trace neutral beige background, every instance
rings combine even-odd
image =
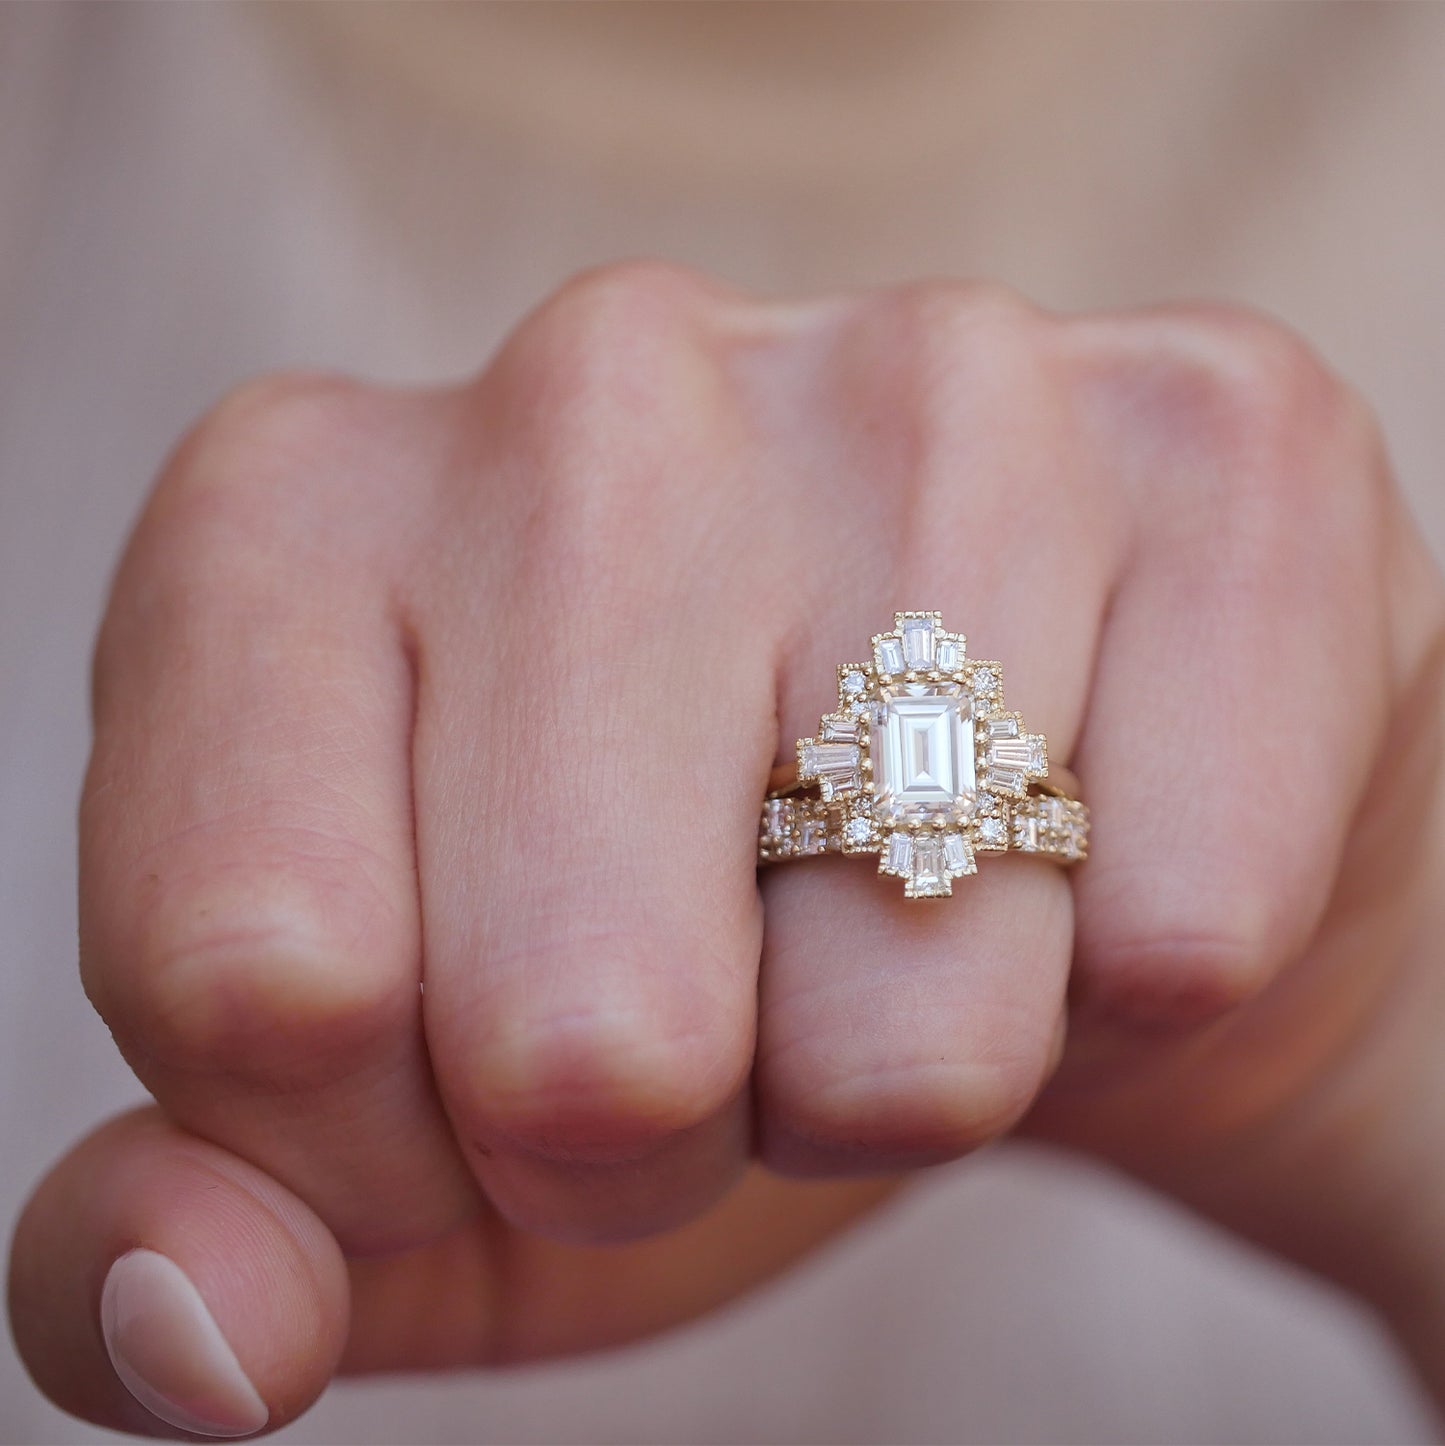
[[[109,566],[161,453],[191,417],[241,375],[300,362],[418,381],[474,369],[525,307],[584,263],[643,251],[691,262],[772,291],[879,282],[925,273],[993,274],[1058,307],[1117,305],[1177,294],[1219,295],[1269,307],[1306,332],[1377,401],[1408,487],[1438,545],[1445,537],[1445,5],[852,7],[609,10],[118,5],[0,5],[0,942],[0,1217],[12,1220],[32,1179],[71,1136],[138,1095],[76,985],[72,808],[86,746],[85,661]],[[491,1377],[341,1386],[282,1438],[299,1442],[603,1441],[1338,1442],[1428,1440],[1433,1428],[1375,1326],[1325,1290],[1257,1259],[1108,1176],[1042,1155],[1004,1150],[938,1176],[892,1216],[742,1308],[661,1344],[582,1364]],[[10,1443],[106,1440],[48,1407],[0,1347],[0,1438]]]

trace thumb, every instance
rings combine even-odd
[[[568,1245],[515,1231],[490,1212],[425,1247],[407,1253],[348,1262],[318,1216],[283,1186],[233,1154],[175,1128],[153,1107],[113,1119],[75,1147],[43,1180],[23,1212],[11,1247],[9,1300],[12,1329],[22,1358],[41,1389],[61,1408],[105,1427],[152,1435],[238,1436],[286,1425],[310,1406],[334,1374],[473,1367],[591,1351],[652,1335],[712,1310],[794,1264],[899,1191],[899,1180],[791,1181],[752,1168],[721,1205],[679,1230],[622,1247]]]
[[[175,1129],[152,1107],[114,1118],[80,1143],[41,1183],[19,1219],[10,1251],[9,1308],[17,1348],[36,1382],[59,1407],[102,1426],[144,1434],[174,1436],[174,1429],[229,1438],[280,1426],[306,1410],[330,1379],[345,1342],[349,1309],[349,1282],[339,1246],[314,1213],[284,1187],[229,1152]]]

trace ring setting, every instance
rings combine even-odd
[[[955,879],[975,873],[979,854],[1015,852],[1037,854],[1066,865],[1086,856],[1089,818],[1071,778],[1050,765],[1045,736],[1027,731],[1019,714],[1004,707],[1002,665],[968,658],[964,634],[943,630],[940,612],[897,612],[892,631],[873,636],[870,661],[838,667],[838,708],[822,716],[817,734],[797,741],[795,766],[777,770],[761,813],[757,861],[768,864],[829,853],[877,855],[879,873],[902,878],[906,898],[949,896]]]

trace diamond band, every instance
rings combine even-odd
[[[817,736],[798,740],[796,767],[777,780],[762,808],[758,847],[760,865],[830,853],[875,854],[880,873],[902,878],[907,898],[951,895],[953,880],[976,872],[979,854],[1011,852],[1032,853],[1069,865],[1087,854],[1089,815],[1063,770],[1050,768],[1046,738],[1026,731],[1020,716],[1004,709],[1001,665],[968,659],[964,635],[944,631],[938,612],[896,613],[894,630],[873,637],[871,661],[840,666],[838,709],[822,717]]]

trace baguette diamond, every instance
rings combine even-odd
[[[902,642],[895,638],[884,638],[875,646],[875,658],[877,667],[880,673],[887,675],[902,673],[905,669],[903,647]]]
[[[907,668],[911,670],[927,670],[933,666],[935,642],[933,621],[929,617],[906,618],[901,625],[903,655]]]
[[[822,798],[830,800],[839,793],[855,790],[860,786],[860,749],[855,743],[821,743],[809,741],[802,744],[799,750],[800,776],[808,781],[817,780]]]
[[[935,835],[920,835],[915,839],[913,853],[913,872],[905,894],[915,897],[942,896],[951,892],[945,860],[942,841]]]

